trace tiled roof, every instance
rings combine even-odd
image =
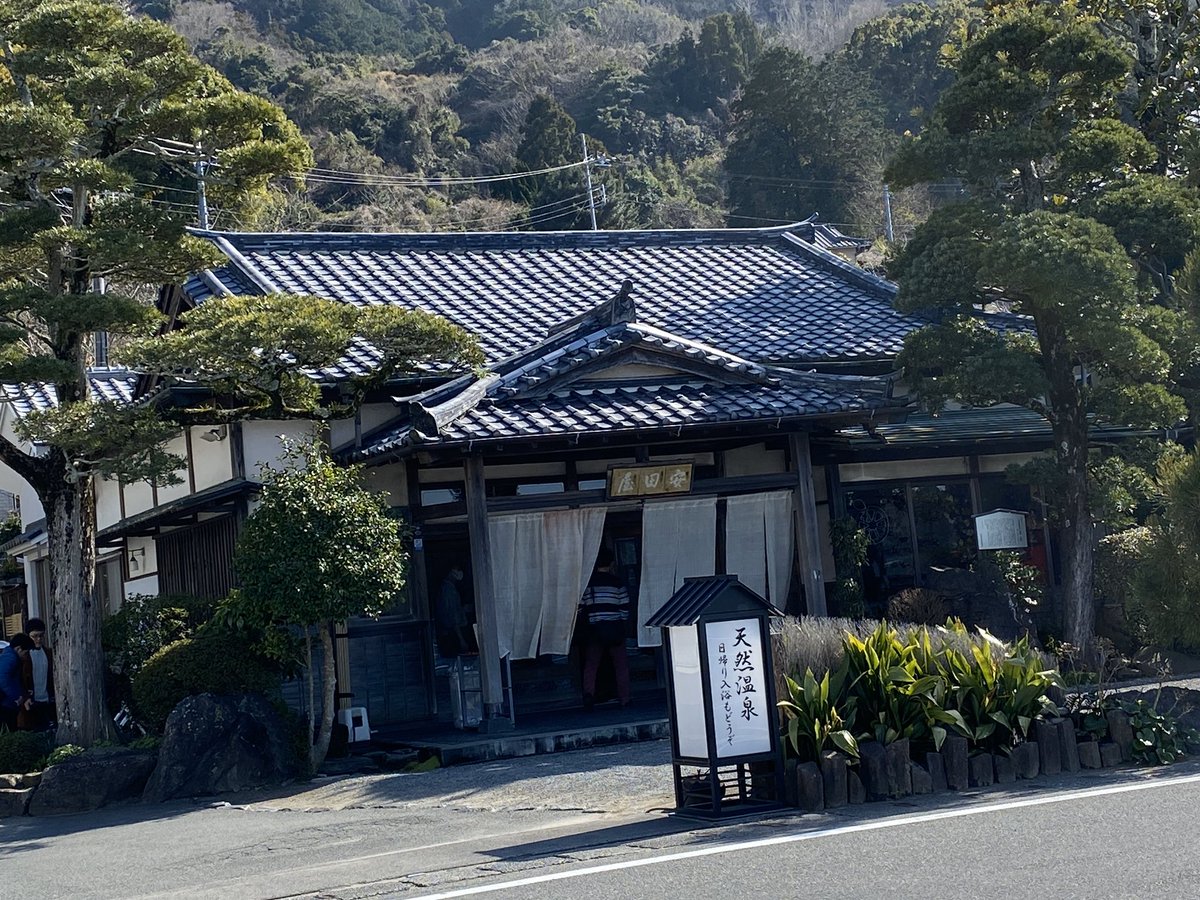
[[[228,256],[232,264],[211,274],[231,291],[312,293],[359,305],[388,303],[437,313],[478,335],[490,365],[533,348],[559,323],[614,295],[624,280],[630,280],[641,320],[672,334],[760,362],[794,364],[889,359],[899,351],[904,337],[922,321],[893,309],[894,286],[816,246],[812,222],[779,228],[620,232],[389,234],[278,234],[206,233]],[[198,300],[212,295],[211,285],[191,280],[186,287]],[[346,361],[346,373],[370,364],[373,352],[365,347],[362,359]]]
[[[781,424],[799,419],[872,412],[896,404],[889,399],[890,387],[886,379],[822,374],[765,366],[624,318],[635,315],[632,304],[622,307],[619,298],[598,308],[595,316],[544,341],[538,348],[509,359],[484,378],[465,377],[406,401],[409,413],[367,437],[360,448],[341,451],[350,459],[367,459],[412,448],[552,437],[627,434],[668,429],[677,435],[682,428],[737,423]],[[616,366],[630,361],[658,367],[661,375],[616,379],[609,374]]]
[[[963,444],[972,442],[983,443],[1042,441],[1049,442],[1052,436],[1052,427],[1045,418],[1033,410],[1009,404],[1000,404],[996,406],[945,410],[936,416],[925,412],[912,412],[904,421],[881,424],[873,428],[871,433],[860,427],[848,427],[840,432],[854,444],[874,446],[907,446],[918,445],[928,447],[944,444],[954,445],[960,449]],[[1158,430],[1146,431],[1111,425],[1093,425],[1091,429],[1093,438],[1106,436],[1128,436],[1140,433],[1162,433]]]
[[[11,403],[16,415],[23,416],[33,411],[48,409],[57,405],[57,399],[53,385],[45,383],[0,384],[0,402]],[[137,375],[123,369],[92,369],[88,377],[92,399],[102,402],[127,403],[131,401]]]

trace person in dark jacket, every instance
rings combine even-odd
[[[630,616],[630,596],[625,586],[614,572],[615,558],[611,550],[602,547],[598,555],[595,570],[580,601],[583,623],[586,629],[585,658],[583,678],[584,706],[589,709],[594,705],[597,675],[601,661],[606,653],[612,659],[618,698],[621,706],[627,706],[630,700],[630,677],[625,642]]]
[[[12,636],[9,645],[0,654],[0,727],[14,732],[17,728],[18,715],[32,706],[32,699],[25,687],[22,675],[23,665],[33,647],[33,641],[24,633],[19,633]]]
[[[25,688],[32,698],[32,705],[24,715],[22,724],[27,730],[43,731],[51,728],[55,720],[53,661],[51,653],[45,643],[46,627],[41,618],[31,618],[26,625],[26,633],[33,643],[33,647],[23,663],[23,676]]]

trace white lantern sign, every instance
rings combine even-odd
[[[762,649],[762,631],[758,619],[739,619],[727,621],[710,621],[705,626],[710,678],[710,701],[715,730],[717,756],[721,758],[768,752],[772,749],[771,718],[764,709],[767,699],[764,677],[765,660]]]

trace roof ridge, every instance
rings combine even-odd
[[[325,247],[330,250],[382,247],[394,249],[457,249],[601,247],[651,245],[676,245],[770,242],[785,234],[812,231],[814,222],[812,218],[791,223],[758,228],[642,229],[579,231],[403,232],[350,231],[346,232],[243,232],[188,229],[195,235],[212,241],[228,254],[227,246],[240,258],[239,245],[266,247],[277,244],[308,249]],[[262,277],[251,265],[249,270]]]
[[[892,282],[867,271],[855,264],[846,261],[837,255],[789,233],[785,233],[780,236],[784,244],[793,250],[799,250],[828,269],[847,276],[868,288],[884,294],[888,299],[894,299],[899,288]]]

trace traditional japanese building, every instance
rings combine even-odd
[[[928,580],[933,570],[967,564],[972,514],[998,507],[1031,510],[1035,542],[1048,547],[1052,536],[1026,490],[1006,483],[1004,468],[1048,447],[1050,430],[1038,416],[1016,409],[952,411],[935,419],[919,413],[895,390],[894,361],[906,335],[924,323],[893,308],[895,287],[849,262],[862,244],[811,221],[775,229],[675,231],[462,234],[207,234],[229,262],[163,294],[163,309],[173,316],[218,295],[279,292],[319,295],[358,305],[387,303],[436,313],[476,334],[487,357],[487,374],[394,381],[352,420],[332,423],[327,437],[338,458],[367,467],[367,479],[411,526],[413,560],[409,590],[382,619],[348,622],[339,639],[339,691],[345,703],[368,708],[372,725],[448,717],[452,660],[436,641],[439,599],[449,570],[460,565],[469,573],[460,593],[478,638],[485,705],[493,718],[581,702],[575,607],[602,545],[615,553],[619,574],[636,598],[636,622],[629,632],[634,691],[660,693],[663,684],[657,633],[641,626],[689,575],[733,574],[778,608],[825,615],[833,572],[830,519],[851,514],[867,529],[872,545],[868,590],[877,596]],[[276,457],[281,423],[250,422],[181,433],[176,450],[189,461],[181,486],[101,485],[101,527],[118,593],[163,590],[221,595],[234,581],[231,548],[255,488],[255,464]],[[35,523],[10,551],[21,554],[37,594],[38,538]],[[370,371],[375,350],[364,344],[326,379]],[[146,390],[128,373],[99,373],[95,389]],[[37,400],[28,388],[9,388],[11,415]],[[1043,565],[1053,578],[1052,553],[1040,550]]]

